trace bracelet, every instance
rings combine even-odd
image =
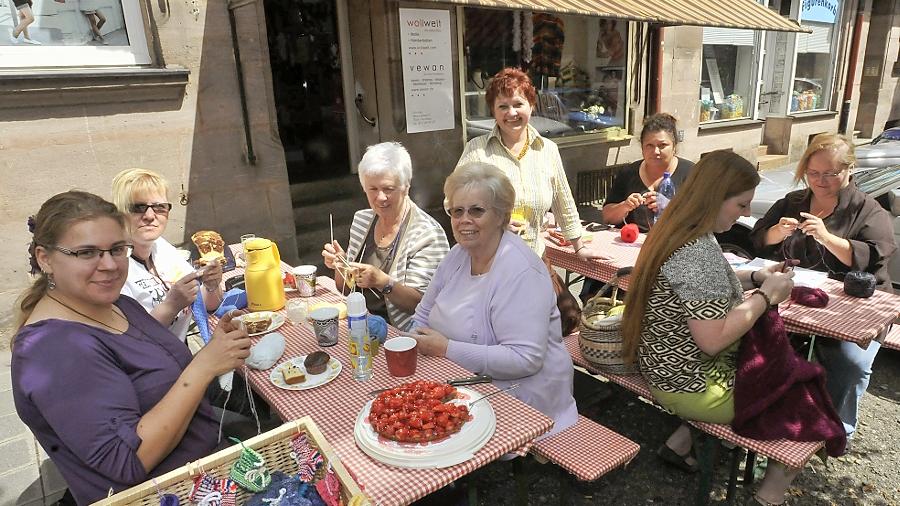
[[[750,280],[753,286],[757,288],[758,288],[762,285],[756,281],[754,276],[757,271],[751,271],[750,278]]]
[[[751,297],[758,294],[763,297],[764,300],[767,308],[772,306],[771,300],[767,294],[761,290],[758,289],[751,293]]]

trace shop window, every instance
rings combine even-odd
[[[837,35],[836,22],[839,18],[840,4],[839,0],[804,0],[800,16],[802,25],[812,30],[812,33],[802,33],[797,35],[796,52],[796,63],[789,111],[796,112],[827,109],[830,104],[836,54]]]
[[[527,71],[538,91],[538,101],[530,123],[546,137],[559,137],[583,134],[594,134],[601,138],[617,137],[624,131],[626,107],[627,22],[594,17],[466,8],[464,12],[465,20],[464,48],[466,69],[465,84],[466,131],[469,138],[489,132],[494,126],[493,116],[485,101],[485,88],[491,76],[504,67],[519,67]]]
[[[136,0],[6,0],[0,3],[0,68],[111,66],[149,64],[150,60],[140,3]]]
[[[703,50],[700,89],[700,122],[705,122],[746,118],[751,117],[755,97],[757,77],[759,36],[755,31],[747,30],[716,28],[703,28]]]

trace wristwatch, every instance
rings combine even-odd
[[[393,277],[389,277],[389,281],[388,282],[380,291],[384,294],[389,294],[392,292],[396,282],[394,278]]]

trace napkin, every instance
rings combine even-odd
[[[216,317],[220,318],[230,311],[236,309],[242,309],[246,308],[248,304],[245,290],[238,288],[233,288],[225,293],[221,304],[215,313]]]

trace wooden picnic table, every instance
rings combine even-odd
[[[865,349],[874,338],[882,334],[900,314],[900,296],[877,290],[873,296],[868,298],[856,298],[843,293],[843,283],[827,278],[820,287],[829,295],[829,303],[823,308],[813,308],[794,303],[790,299],[779,304],[779,312],[785,322],[786,328],[790,332],[819,335],[856,343]],[[552,265],[591,278],[605,282],[610,280],[619,268],[635,265],[640,249],[646,236],[641,233],[635,243],[625,243],[620,239],[618,230],[604,230],[595,233],[586,247],[592,251],[606,255],[609,259],[584,260],[577,256],[571,246],[559,246],[545,235],[546,253]],[[620,287],[627,290],[629,280],[627,276],[618,283]]]
[[[271,370],[261,371],[248,369],[247,379],[255,391],[260,394],[285,421],[309,415],[332,445],[345,467],[351,472],[362,489],[376,504],[388,506],[408,504],[509,453],[526,454],[534,439],[552,429],[553,421],[532,407],[505,393],[493,396],[490,401],[496,416],[496,429],[490,440],[466,462],[445,469],[410,469],[391,466],[372,459],[357,447],[354,438],[354,428],[357,417],[365,404],[372,399],[371,390],[397,386],[404,382],[421,379],[441,382],[472,374],[447,358],[419,356],[415,375],[405,378],[395,378],[389,375],[383,353],[375,357],[373,379],[361,383],[353,378],[347,344],[346,321],[341,321],[339,344],[323,349],[342,363],[343,369],[339,376],[329,383],[308,390],[290,391],[276,387],[269,379]],[[285,336],[287,343],[285,352],[279,362],[320,350],[310,324],[298,325],[287,321],[277,331]],[[307,299],[312,304],[318,302],[342,302],[345,297],[337,293],[333,279],[319,276],[315,296]],[[467,386],[483,394],[496,392],[497,388],[490,384]],[[239,268],[224,275],[226,279],[244,272]],[[389,327],[388,338],[398,335],[397,329]],[[298,293],[287,293],[288,298],[299,298]],[[283,263],[283,270],[291,269]]]

